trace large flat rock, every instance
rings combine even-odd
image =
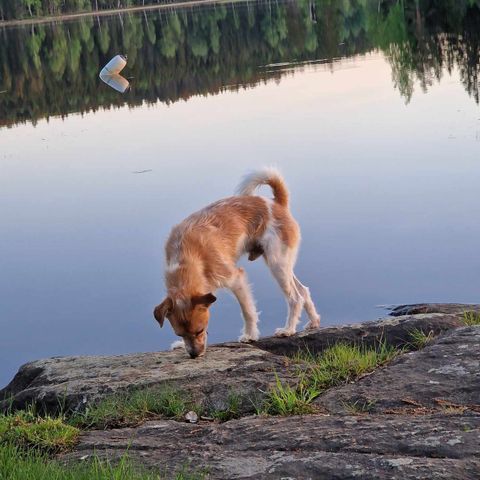
[[[294,383],[299,380],[294,367],[284,356],[307,348],[312,352],[319,352],[338,341],[371,345],[382,341],[399,346],[410,345],[412,331],[420,330],[437,336],[422,350],[404,354],[390,364],[353,383],[329,390],[315,401],[320,410],[328,413],[293,417],[246,417],[221,424],[203,421],[194,425],[170,420],[150,421],[138,427],[84,433],[76,450],[62,457],[67,462],[95,454],[114,461],[127,452],[136,462],[169,475],[187,465],[197,471],[208,470],[210,479],[289,479],[293,480],[322,479],[413,479],[478,480],[480,467],[480,326],[463,327],[464,306],[450,307],[442,313],[437,305],[431,312],[424,306],[403,306],[396,315],[382,320],[347,326],[326,328],[285,338],[265,338],[253,345],[227,344],[209,347],[205,358],[190,360],[183,351],[100,357],[71,357],[42,360],[24,365],[9,385],[0,394],[0,398],[9,396],[18,409],[33,402],[54,411],[62,401],[73,411],[114,392],[150,386],[173,386],[191,394],[197,401],[216,408],[225,408],[230,393],[235,392],[247,399],[263,395],[278,377],[284,382]],[[246,415],[253,410],[252,402],[246,401],[242,413]]]
[[[466,409],[480,412],[480,325],[455,329],[443,335],[424,349],[403,355],[386,367],[378,370],[354,383],[330,390],[317,399],[317,403],[333,413],[348,412],[352,405],[368,405],[371,412],[420,411],[424,409],[436,409],[445,411],[446,408]]]
[[[197,402],[219,409],[225,408],[231,391],[237,393],[244,397],[253,398],[268,390],[269,385],[274,384],[276,374],[284,381],[296,381],[295,377],[290,377],[283,358],[244,344],[226,344],[222,346],[209,347],[207,355],[193,360],[189,359],[184,350],[112,356],[94,356],[62,357],[36,361],[23,365],[10,384],[0,392],[0,398],[4,399],[2,407],[12,404],[14,408],[23,408],[33,403],[48,411],[55,411],[63,404],[67,410],[81,410],[87,405],[109,395],[122,391],[152,386],[176,387],[191,394]],[[246,412],[253,412],[254,408],[249,400],[242,405]]]
[[[441,303],[418,303],[420,304],[401,305],[395,306],[390,308],[390,314],[393,316],[407,315],[424,314],[434,313],[453,314],[458,314],[462,315],[466,312],[480,312],[480,305],[478,304]]]
[[[192,394],[197,402],[219,409],[225,408],[231,392],[239,393],[243,398],[261,398],[275,380],[275,375],[292,384],[298,380],[285,366],[287,362],[281,355],[290,355],[306,349],[315,354],[337,342],[358,343],[373,345],[383,341],[395,346],[406,346],[412,341],[411,332],[417,329],[437,335],[463,324],[463,314],[432,313],[389,317],[375,321],[343,326],[323,328],[312,332],[302,332],[288,338],[266,337],[251,345],[231,343],[208,347],[206,356],[195,360],[189,359],[183,350],[112,356],[91,356],[61,357],[35,361],[23,365],[10,384],[0,392],[0,410],[12,404],[14,408],[22,408],[33,403],[51,413],[61,407],[71,410],[80,410],[106,396],[121,391],[159,385],[172,385]],[[249,400],[242,403],[242,412],[247,413],[254,411],[253,403]]]
[[[73,461],[95,454],[114,461],[127,451],[133,460],[149,468],[164,471],[170,476],[183,465],[189,464],[199,471],[208,469],[210,479],[275,479],[286,478],[294,480],[321,479],[413,479],[478,480],[480,469],[480,416],[478,407],[480,392],[480,326],[457,328],[433,340],[431,345],[420,351],[406,354],[389,365],[355,382],[327,392],[317,401],[329,414],[285,417],[249,417],[220,424],[203,422],[195,425],[162,420],[144,423],[141,427],[87,432],[74,452],[64,457],[65,461]],[[358,415],[347,414],[350,407],[375,402],[373,407]]]
[[[199,471],[207,468],[210,479],[278,479],[285,478],[298,480],[317,479],[414,479],[477,480],[480,469],[480,416],[442,415],[415,416],[409,415],[344,416],[338,417],[312,415],[301,417],[250,417],[221,424],[204,424],[192,425],[169,421],[146,422],[142,427],[90,432],[84,435],[76,451],[63,458],[70,461],[95,453],[103,458],[118,459],[127,449],[131,458],[142,465],[167,472],[170,476],[182,466],[189,464]]]
[[[281,355],[292,355],[300,351],[307,351],[318,354],[333,344],[340,342],[370,346],[375,345],[382,341],[394,346],[403,347],[412,343],[411,331],[419,330],[436,336],[453,328],[463,326],[463,314],[457,313],[450,314],[430,312],[420,314],[389,317],[375,321],[331,327],[321,328],[315,331],[307,331],[301,332],[291,337],[265,337],[254,343],[257,347]]]

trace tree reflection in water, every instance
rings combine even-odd
[[[79,20],[0,29],[0,121],[0,125],[8,125],[77,112],[84,112],[127,104],[132,106],[159,101],[169,103],[195,95],[216,94],[225,89],[249,88],[260,82],[278,79],[307,62],[320,59],[332,63],[339,59],[378,50],[383,51],[391,66],[393,85],[407,102],[411,99],[416,83],[424,90],[456,67],[466,91],[478,104],[479,40],[480,7],[478,1],[464,0],[458,2],[351,0],[300,0],[296,2],[266,2],[152,11],[104,17],[90,17]],[[133,79],[128,93],[122,96],[99,81],[99,69],[118,52],[127,53],[129,62],[123,76]],[[273,64],[287,64],[289,68],[269,68]]]

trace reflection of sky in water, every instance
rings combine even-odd
[[[276,163],[283,171],[292,191],[292,210],[302,226],[304,238],[297,269],[298,277],[310,287],[325,325],[372,319],[384,313],[374,305],[424,301],[476,301],[480,268],[477,243],[480,234],[478,197],[480,113],[453,73],[425,94],[417,92],[408,107],[391,85],[390,68],[380,56],[370,55],[334,72],[311,69],[255,89],[172,104],[107,111],[39,122],[38,126],[22,125],[1,132],[0,218],[0,329],[0,384],[6,383],[22,362],[46,356],[74,354],[102,354],[157,350],[167,347],[174,338],[170,326],[160,331],[152,316],[152,307],[163,298],[163,242],[173,224],[213,200],[230,195],[243,173],[257,166]],[[281,294],[260,260],[247,266],[261,313],[261,332],[267,335],[283,323],[286,310]],[[243,326],[235,299],[223,294],[213,309],[209,342],[235,339]]]

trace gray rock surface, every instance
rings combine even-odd
[[[421,350],[403,355],[384,368],[379,369],[354,383],[330,390],[316,400],[317,404],[334,413],[348,412],[352,405],[366,405],[371,412],[415,411],[420,412],[427,410],[463,409],[480,412],[480,325],[455,329],[438,338],[433,344]]]
[[[456,327],[463,325],[463,314],[432,313],[389,317],[380,320],[363,323],[321,328],[315,331],[305,331],[291,337],[266,337],[255,342],[255,346],[279,355],[292,355],[306,349],[313,353],[319,353],[334,343],[343,342],[350,344],[361,344],[371,346],[383,341],[391,345],[402,347],[412,342],[411,331],[420,330],[426,333],[432,332],[435,336]]]
[[[220,424],[203,422],[193,425],[169,421],[148,422],[139,427],[104,431],[93,431],[84,435],[76,451],[66,456],[65,461],[71,461],[95,453],[105,458],[116,459],[128,449],[133,460],[151,468],[160,468],[172,474],[188,462],[198,471],[208,469],[210,479],[377,479],[413,479],[478,480],[480,471],[480,326],[458,328],[438,337],[424,350],[406,354],[387,366],[356,382],[327,392],[317,402],[331,414],[288,417],[249,417]],[[345,413],[354,410],[363,411],[362,405],[368,405],[368,413],[353,415]]]
[[[210,479],[342,479],[414,479],[477,480],[480,467],[480,416],[443,415],[421,416],[408,415],[348,416],[339,417],[312,415],[301,417],[250,417],[219,424],[203,424],[193,425],[167,421],[146,422],[142,427],[90,432],[84,435],[78,449],[64,458],[69,461],[95,453],[103,458],[116,459],[128,449],[131,459],[148,467],[163,469],[171,475],[187,462],[198,471],[208,469]]]
[[[476,304],[441,303],[420,303],[422,304],[401,305],[390,308],[390,314],[393,316],[436,313],[451,314],[462,314],[465,312],[480,312],[480,305]]]
[[[231,343],[208,347],[206,356],[195,360],[189,360],[183,350],[111,356],[61,357],[35,361],[23,365],[10,384],[0,392],[0,410],[11,403],[16,408],[23,408],[30,404],[34,404],[51,413],[60,407],[80,411],[87,405],[113,393],[125,390],[156,385],[176,385],[191,393],[198,402],[221,409],[226,405],[230,391],[241,392],[243,397],[261,397],[275,379],[275,372],[282,380],[297,381],[285,367],[285,359],[277,355],[290,355],[306,348],[312,353],[319,352],[330,345],[340,341],[370,345],[383,341],[393,345],[403,346],[411,342],[410,331],[417,330],[438,334],[463,324],[460,315],[430,313],[388,318],[376,321],[344,326],[323,328],[313,332],[303,332],[288,338],[267,337],[251,345]],[[249,401],[243,404],[243,413],[254,412],[253,404]]]
[[[57,411],[61,404],[66,410],[82,410],[86,405],[117,392],[152,386],[173,386],[191,394],[194,400],[207,406],[219,409],[226,408],[229,395],[233,391],[245,397],[253,398],[268,390],[269,385],[274,383],[276,374],[284,381],[297,381],[290,373],[283,358],[245,344],[227,344],[208,348],[207,356],[190,360],[183,349],[173,351],[112,356],[59,357],[31,362],[22,366],[10,384],[0,392],[0,399],[5,398],[0,407],[4,408],[12,403],[15,408],[22,408],[33,403],[49,412]],[[249,400],[243,404],[243,412],[253,412],[254,408]]]

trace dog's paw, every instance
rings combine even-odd
[[[259,339],[259,332],[257,332],[253,334],[247,334],[245,333],[241,335],[238,339],[239,342],[244,343],[249,343],[255,341]]]
[[[290,329],[284,328],[277,328],[275,331],[275,332],[274,336],[279,337],[287,337],[295,334],[295,331]]]
[[[314,330],[320,328],[320,318],[317,319],[313,321],[311,320],[305,325],[304,330]]]

